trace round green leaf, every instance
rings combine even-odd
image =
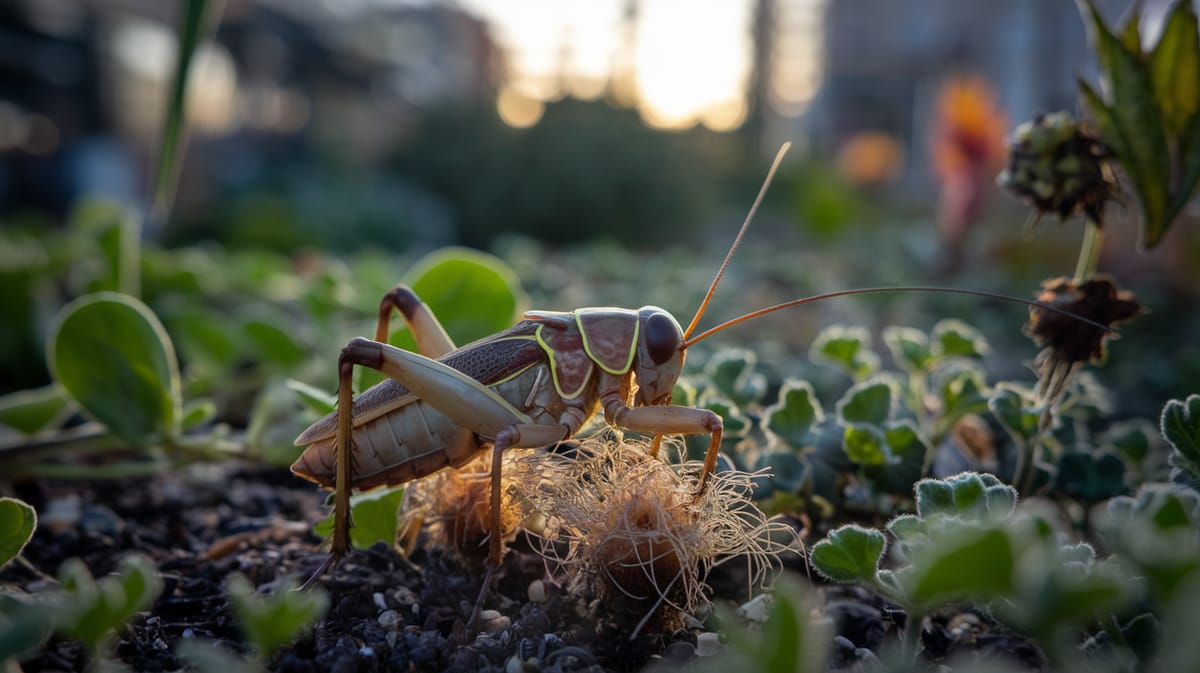
[[[798,449],[814,444],[816,440],[816,431],[824,419],[824,413],[811,384],[805,380],[787,379],[782,385],[777,403],[770,406],[764,412],[764,425],[792,448]]]
[[[894,409],[894,401],[897,397],[893,382],[884,378],[877,377],[854,385],[846,392],[836,406],[838,418],[843,424],[869,424],[882,428],[891,417]]]
[[[467,248],[451,247],[434,252],[421,259],[405,277],[405,281],[428,306],[457,345],[462,345],[507,329],[515,323],[519,306],[525,302],[516,273],[497,257]],[[415,343],[405,328],[402,334],[392,333],[392,343],[415,351]]]
[[[83,297],[64,307],[50,340],[48,351],[49,366],[54,376],[86,412],[105,425],[114,436],[142,446],[176,433],[181,412],[180,378],[174,349],[168,335],[150,309],[136,299],[119,293],[103,292]]]
[[[0,501],[0,568],[19,555],[32,536],[37,522],[36,512],[31,506],[20,500],[4,496]]]

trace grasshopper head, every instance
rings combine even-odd
[[[682,330],[673,316],[661,308],[648,306],[639,310],[640,327],[635,368],[638,389],[635,400],[636,406],[669,404],[675,384],[682,370],[684,355]]]

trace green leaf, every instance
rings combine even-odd
[[[821,331],[811,345],[809,353],[813,361],[832,365],[842,370],[854,379],[861,379],[877,369],[879,365],[879,357],[870,348],[870,335],[864,328],[833,325]]]
[[[924,332],[910,327],[889,326],[884,329],[883,336],[885,343],[889,349],[894,360],[899,367],[909,372],[919,372],[927,368],[934,360],[928,337]]]
[[[492,255],[467,248],[447,247],[431,253],[419,260],[403,279],[435,315],[453,341],[460,346],[505,330],[515,324],[525,300],[517,275],[504,261]],[[397,326],[389,334],[389,343],[403,349],[417,351],[415,340],[396,315],[391,321]],[[372,370],[360,367],[359,391],[383,380],[384,376]]]
[[[1183,400],[1171,400],[1165,405],[1161,418],[1161,430],[1164,437],[1176,451],[1172,456],[1172,464],[1187,473],[1194,483],[1200,483],[1200,395],[1194,394]]]
[[[0,568],[19,555],[32,537],[37,525],[37,517],[34,508],[21,500],[9,497],[0,497]]]
[[[7,426],[27,435],[39,432],[61,417],[68,405],[68,399],[59,384],[51,384],[40,388],[14,392],[0,397],[0,424]]]
[[[702,395],[698,405],[712,411],[722,417],[724,425],[724,438],[729,439],[735,439],[742,436],[750,429],[751,420],[731,401],[718,395]],[[708,439],[704,436],[703,440],[707,446]],[[700,434],[692,437],[701,438]]]
[[[902,421],[890,427],[884,432],[887,460],[885,464],[866,466],[864,470],[865,477],[878,489],[891,494],[907,496],[913,492],[914,484],[920,480],[925,471],[925,466],[929,452],[928,445],[920,435],[915,425],[908,421]]]
[[[719,350],[705,365],[704,371],[718,391],[739,406],[757,402],[766,394],[766,376],[754,371],[757,357],[753,351],[742,349],[725,349]]]
[[[227,583],[227,590],[234,612],[247,639],[263,659],[271,657],[278,648],[293,641],[303,629],[307,628],[323,615],[328,606],[328,596],[322,591],[296,591],[293,584],[285,583],[275,588],[274,593],[264,596],[257,595],[248,580],[240,574],[234,574]]]
[[[286,368],[295,368],[307,358],[308,351],[297,343],[293,335],[276,325],[268,322],[253,320],[246,323],[243,328],[247,336],[257,345],[259,356],[265,360],[278,364]]]
[[[846,427],[843,436],[843,448],[846,454],[851,460],[860,465],[881,465],[888,461],[889,457],[882,432],[877,427],[852,425]]]
[[[766,408],[764,415],[764,426],[791,447],[798,449],[815,443],[818,429],[824,420],[824,412],[809,381],[789,379],[784,381],[779,393],[778,402]]]
[[[1019,446],[1027,447],[1035,440],[1039,433],[1039,425],[1043,410],[1030,396],[1010,387],[999,387],[988,401],[988,408],[996,419]]]
[[[1163,117],[1158,106],[1150,73],[1139,54],[1130,53],[1120,39],[1110,31],[1090,0],[1086,4],[1086,16],[1092,43],[1097,55],[1111,95],[1108,108],[1112,116],[1107,116],[1096,110],[1102,139],[1114,149],[1136,189],[1141,203],[1144,222],[1142,244],[1148,248],[1159,242],[1169,223],[1166,219],[1168,188],[1170,181],[1170,155]],[[1095,92],[1084,92],[1090,102]]]
[[[1158,105],[1162,111],[1166,128],[1173,137],[1178,137],[1189,120],[1200,111],[1200,29],[1192,2],[1180,1],[1173,4],[1165,22],[1158,42],[1150,53],[1149,65],[1150,75]]]
[[[180,640],[176,646],[177,655],[200,673],[261,673],[262,668],[238,656],[228,649],[216,643],[198,639]]]
[[[1121,41],[1126,50],[1134,54],[1141,54],[1141,28],[1142,0],[1136,0],[1128,13],[1130,17],[1123,30],[1121,37]]]
[[[295,393],[298,399],[308,408],[321,417],[333,412],[336,408],[337,397],[316,387],[294,379],[286,379],[286,386]]]
[[[956,367],[941,373],[937,378],[937,385],[944,405],[942,416],[939,420],[939,425],[943,431],[948,431],[958,420],[967,415],[981,412],[988,407],[987,391],[982,372],[972,367]]]
[[[1156,443],[1156,436],[1152,425],[1149,421],[1142,419],[1135,419],[1130,421],[1115,423],[1103,433],[1102,438],[1105,443],[1115,448],[1119,454],[1133,465],[1139,466],[1147,459]]]
[[[55,626],[55,609],[51,603],[36,595],[20,594],[7,591],[0,593],[0,662],[7,662],[22,658],[41,649],[53,634]],[[19,671],[23,669],[17,668],[13,671]]]
[[[985,337],[977,330],[963,321],[955,319],[945,319],[938,322],[934,327],[932,333],[932,354],[938,359],[958,357],[978,359],[990,352],[990,347]]]
[[[851,524],[841,527],[831,532],[828,537],[815,545],[811,553],[811,564],[823,576],[833,581],[847,583],[861,583],[869,586],[874,583],[877,570],[886,546],[886,538],[880,531]]]
[[[391,546],[395,543],[399,518],[399,508],[403,500],[404,488],[379,489],[351,496],[351,517],[353,524],[350,530],[351,540],[354,546],[363,549],[368,548],[381,541]],[[327,538],[333,531],[333,517],[332,512],[330,516],[314,525],[314,533]]]
[[[94,648],[112,635],[113,631],[125,623],[136,613],[148,607],[162,591],[162,581],[153,563],[140,555],[130,555],[123,559],[118,574],[96,581],[84,563],[77,558],[68,559],[60,570],[60,580],[67,593],[67,601],[60,607],[59,624],[60,633],[83,641]]]
[[[161,146],[153,182],[153,211],[160,220],[165,220],[171,205],[186,138],[186,121],[185,117],[189,78],[197,49],[219,17],[223,6],[223,0],[189,0],[181,16],[179,31],[179,48],[166,109]]]
[[[1126,464],[1117,456],[1106,451],[1095,456],[1082,452],[1072,452],[1064,454],[1059,460],[1056,476],[1056,486],[1061,492],[1089,503],[1093,503],[1126,493],[1129,490],[1125,483]]]
[[[921,546],[914,556],[909,572],[902,575],[909,597],[920,604],[929,607],[965,599],[986,599],[1004,595],[1012,591],[1014,584],[1015,555],[1012,543],[1005,531],[998,528],[977,529],[967,526],[956,526],[936,532],[930,544]]]
[[[882,428],[894,413],[894,401],[897,397],[894,384],[891,380],[883,378],[874,378],[854,385],[846,392],[836,405],[836,411],[839,421],[844,424],[870,424]]]
[[[188,430],[199,426],[210,421],[216,417],[217,411],[216,403],[209,399],[202,399],[189,402],[184,405],[180,424],[182,430]]]
[[[134,296],[140,295],[141,253],[141,224],[138,215],[128,207],[112,201],[100,199],[85,199],[74,208],[70,216],[71,226],[97,242],[101,255],[106,263],[106,272],[89,284],[89,291],[118,291]]]
[[[105,425],[115,436],[136,445],[147,445],[177,433],[181,412],[180,379],[174,349],[169,337],[153,313],[142,302],[125,295],[105,292],[85,296],[65,306],[52,333],[48,350],[49,367],[55,378],[85,411]]]

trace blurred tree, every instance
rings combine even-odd
[[[705,146],[697,132],[674,134],[653,131],[640,124],[635,111],[616,109],[603,102],[589,102],[567,99],[547,105],[543,119],[532,128],[518,130],[503,125],[490,108],[452,106],[427,114],[393,163],[402,176],[444,198],[453,210],[462,243],[484,248],[497,234],[519,232],[555,245],[605,237],[638,247],[658,245],[684,236],[711,199],[711,170],[702,155]]]

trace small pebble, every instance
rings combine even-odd
[[[507,661],[505,667],[505,673],[525,673],[526,669],[525,662],[517,655],[512,655]]]
[[[373,600],[376,607],[381,611],[388,610],[384,595],[380,592],[373,592]]]
[[[546,589],[543,581],[539,579],[530,583],[527,594],[530,602],[541,603],[546,600]]]
[[[490,609],[481,611],[479,618],[479,622],[483,630],[494,633],[508,629],[511,624],[511,619],[495,610]]]
[[[696,650],[696,654],[701,657],[705,657],[718,654],[720,650],[720,634],[715,632],[704,632],[697,635]]]
[[[188,628],[182,632],[181,637],[185,639],[190,639],[195,637],[194,629]]]
[[[374,649],[368,646],[364,646],[358,649],[358,655],[363,658],[374,658],[376,655]]]
[[[768,594],[761,594],[737,608],[737,616],[741,618],[752,622],[759,623],[765,622],[771,610],[772,600]]]
[[[377,616],[377,620],[380,626],[386,629],[392,630],[397,629],[400,622],[399,613],[395,610],[386,610]]]
[[[692,660],[698,653],[697,648],[685,641],[682,641],[673,643],[666,648],[662,655],[662,659],[677,664],[684,664]]]

